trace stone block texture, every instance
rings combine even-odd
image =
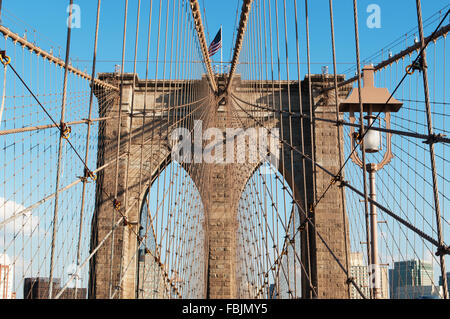
[[[282,141],[278,169],[290,186],[299,209],[301,224],[309,217],[314,226],[307,224],[301,235],[301,259],[307,271],[302,277],[302,295],[306,298],[313,298],[316,290],[318,298],[348,298],[347,277],[319,237],[318,232],[346,269],[348,265],[348,233],[343,189],[333,186],[314,210],[309,209],[314,199],[321,195],[331,181],[331,177],[305,157],[312,159],[331,172],[336,173],[341,162],[337,127],[325,122],[311,121],[311,117],[287,117],[278,112],[253,107],[249,104],[239,103],[237,99],[289,112],[310,114],[323,118],[336,119],[334,96],[330,93],[320,96],[320,89],[333,81],[331,77],[315,76],[311,78],[314,106],[310,107],[308,79],[300,82],[245,81],[236,76],[230,94],[221,106],[210,91],[206,78],[190,83],[188,91],[181,81],[140,81],[135,75],[125,74],[122,88],[122,99],[118,95],[112,98],[99,88],[96,93],[99,102],[101,116],[111,117],[99,130],[98,167],[106,166],[99,175],[97,184],[96,209],[93,221],[91,250],[95,249],[110,232],[111,234],[98,250],[90,264],[90,277],[89,298],[100,298],[136,298],[137,266],[137,241],[133,231],[138,231],[141,207],[145,192],[171,160],[171,145],[167,136],[171,130],[167,123],[176,123],[192,130],[193,122],[179,123],[176,119],[185,119],[185,109],[168,108],[168,104],[182,105],[203,98],[209,107],[189,108],[194,115],[188,118],[203,119],[203,130],[212,127],[222,129],[225,135],[226,128],[258,127],[279,128]],[[185,168],[198,188],[204,207],[206,223],[205,298],[239,298],[239,279],[237,265],[237,211],[242,192],[260,163],[242,163],[198,164],[185,164]],[[116,191],[130,225],[126,226],[120,223],[113,230],[113,225],[122,217],[112,206]],[[100,78],[119,86],[120,80],[115,74],[101,74]],[[120,130],[119,162],[117,157],[119,126]],[[348,89],[340,92],[342,98],[348,93]],[[219,86],[226,80],[218,77]],[[119,168],[116,183],[116,164]],[[311,148],[313,135],[315,148]]]

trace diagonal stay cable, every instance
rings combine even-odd
[[[307,214],[305,210],[301,208],[302,206],[294,196],[293,194],[290,194],[291,198],[297,205],[301,209],[299,210],[304,216],[305,220],[315,231],[318,237],[325,247],[329,252],[340,268],[344,273],[348,279],[349,282],[353,284],[356,289],[360,292],[361,296],[364,296],[355,282],[353,278],[349,276],[349,273],[340,260],[332,250],[329,246],[324,238],[322,237],[314,223],[311,219]],[[312,162],[316,166],[320,168],[329,175],[333,176],[333,174],[316,162],[292,146],[283,139],[280,139],[280,143],[281,142],[291,148],[298,153],[304,158]],[[273,134],[271,131],[253,116],[249,113],[239,104],[237,100],[234,100],[237,106],[244,112],[254,121],[263,128],[268,129],[269,134]],[[423,237],[436,245],[437,242],[426,234],[422,234]],[[388,214],[394,214],[388,210],[380,205]],[[300,230],[300,227],[299,227],[292,238],[296,236]],[[347,183],[346,186],[357,191],[357,190]],[[414,228],[414,226],[407,224],[409,228]],[[421,233],[417,228],[415,231]],[[289,195],[289,191],[287,188],[286,191]],[[378,203],[374,202],[375,203],[379,205]]]
[[[38,104],[46,114],[51,121],[52,121],[55,126],[59,130],[61,134],[65,134],[63,125],[66,123],[62,123],[58,124],[57,123],[33,92],[30,88],[18,73],[13,66],[12,66],[10,62],[8,65],[22,83],[24,86],[36,101]],[[86,163],[76,149],[71,142],[68,137],[66,138],[67,142],[74,152],[78,158],[79,158],[87,172],[92,172],[89,168]]]
[[[26,88],[49,118],[63,135],[64,131],[61,124],[58,125],[51,115],[49,113],[36,96],[33,92],[14,68],[10,63],[9,65],[13,71]],[[90,171],[87,165],[75,148],[68,138],[67,141],[77,156],[83,164],[86,170]],[[126,213],[125,214],[119,209],[115,209],[121,216],[120,220],[114,225],[118,225],[121,221],[125,221],[125,225],[130,225],[127,220]],[[103,241],[96,247],[99,248],[103,245]],[[91,255],[89,259],[96,253],[96,249]],[[103,192],[108,196],[110,195],[103,189]],[[79,267],[82,268],[86,261]],[[108,236],[103,239],[106,240]]]
[[[426,234],[413,225],[406,221],[402,218],[379,203],[369,198],[368,201],[373,204],[396,220],[416,233],[420,236],[428,241],[437,247],[446,251],[450,251],[450,247],[441,247],[439,243],[433,238],[427,234]],[[280,142],[284,144],[288,147],[293,149],[297,153],[304,158],[309,161],[315,166],[319,168],[332,177],[336,178],[335,174],[330,171],[303,153],[294,146],[290,145],[289,143],[284,140],[280,139]],[[272,134],[269,129],[265,126],[253,116],[240,106],[239,101],[235,100],[236,104],[243,111],[260,126],[268,130],[269,134]],[[363,196],[365,195],[352,185],[345,181],[341,181],[341,186],[345,186],[359,195]]]

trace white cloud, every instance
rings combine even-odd
[[[0,227],[0,231],[5,231],[10,234],[22,234],[26,235],[37,234],[36,227],[39,223],[39,218],[36,216],[34,216],[32,211],[30,211],[17,217],[9,222],[5,225]],[[4,221],[26,209],[23,205],[10,200],[0,197],[0,222]]]

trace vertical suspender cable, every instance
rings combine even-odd
[[[339,94],[338,90],[337,67],[336,59],[335,38],[334,24],[333,9],[333,5],[332,0],[329,0],[330,20],[331,32],[332,48],[334,75],[335,97],[335,103],[336,121],[339,121]],[[348,273],[349,263],[348,257],[349,255],[349,251],[347,239],[347,221],[345,199],[344,188],[340,188],[342,205],[342,213],[344,229],[343,229],[345,241],[345,262]],[[339,156],[339,167],[342,167],[343,158],[341,140],[341,130],[340,126],[337,126],[337,133]],[[347,285],[348,293],[348,298],[350,295],[350,287],[351,283],[349,281]]]
[[[315,161],[315,138],[314,103],[312,93],[311,71],[310,40],[309,19],[308,0],[305,0],[305,16],[307,51],[307,57],[308,79],[308,89],[310,117],[311,151],[311,157],[313,164]],[[310,228],[308,224],[307,232],[306,235],[309,246],[307,247],[308,253],[308,257],[311,258],[311,253],[315,247],[315,227]],[[313,202],[316,202],[317,191],[316,186],[316,171],[313,167],[312,172],[312,190],[313,194],[312,198]],[[317,288],[318,280],[317,276],[317,272],[309,274],[315,288]],[[311,216],[314,224],[315,222],[314,214],[312,217],[311,215],[313,213],[308,207],[305,212],[306,214],[306,218],[311,220]],[[308,262],[311,264],[311,261]],[[308,292],[311,294],[311,291]]]
[[[301,73],[300,70],[300,53],[299,40],[298,17],[298,11],[297,0],[294,0],[295,22],[296,43],[297,71],[297,75],[299,83],[299,87],[298,92],[299,100],[300,124],[301,146],[301,152],[305,154],[304,124],[303,109],[303,105],[302,90],[300,80]],[[306,213],[308,209],[307,186],[306,179],[306,174],[303,174],[303,187],[304,207],[303,209]],[[301,254],[306,256],[306,260],[307,264],[305,265],[307,272],[306,277],[311,279],[311,264],[309,255],[310,253],[309,249],[305,249],[307,251]],[[309,287],[306,293],[302,287],[302,292],[308,295],[301,296],[304,298],[308,297],[309,298],[313,298],[312,292],[314,291],[313,287]],[[306,161],[304,157],[302,157],[302,166],[303,172],[306,172]],[[309,240],[306,235],[306,242],[304,247],[309,247]],[[309,225],[307,222],[305,225],[307,235],[309,230]],[[299,211],[301,208],[299,206]],[[302,285],[306,287],[303,283]]]
[[[123,34],[122,57],[121,71],[120,78],[121,76],[120,91],[119,106],[118,110],[119,116],[118,115],[117,136],[117,144],[116,159],[115,178],[115,182],[114,199],[117,201],[118,190],[119,168],[120,144],[121,142],[121,133],[122,111],[123,90],[123,86],[124,78],[123,80],[124,72],[125,55],[126,43],[127,23],[128,9],[128,0],[125,0],[124,25]],[[111,241],[111,251],[110,270],[109,297],[112,293],[113,282],[114,246],[115,236],[113,230]],[[112,218],[112,225],[116,224],[115,223],[115,215],[113,211]]]
[[[58,157],[56,179],[56,185],[54,210],[53,223],[53,229],[51,247],[50,267],[49,284],[49,299],[52,299],[53,289],[54,262],[55,252],[55,245],[57,233],[58,213],[59,190],[60,186],[61,160],[62,162],[62,150],[64,139],[64,133],[61,129],[61,132],[59,142]],[[70,53],[71,35],[72,12],[73,6],[73,0],[70,0],[69,12],[66,47],[65,68],[63,84],[63,89],[61,111],[60,123],[61,127],[64,124],[66,103],[67,88],[68,70]]]
[[[148,23],[147,42],[146,67],[145,78],[144,99],[144,103],[143,116],[141,130],[141,136],[140,165],[140,176],[142,176],[143,167],[144,151],[143,152],[144,144],[144,139],[146,122],[148,83],[149,64],[150,52],[151,30],[153,7],[153,2],[150,0],[149,19]],[[142,285],[140,276],[138,273],[136,283],[136,298],[140,298],[140,286]],[[142,199],[144,201],[150,197],[151,186],[151,182],[147,193]],[[150,219],[147,215],[145,228],[148,233]],[[139,185],[139,193],[142,194],[142,180],[140,180]],[[141,225],[142,216],[140,211],[138,215],[139,224]],[[142,266],[145,270],[147,260],[144,257],[144,265]],[[153,152],[153,143],[151,143],[150,154],[154,153]],[[147,233],[144,237],[143,241],[147,241],[146,240]],[[147,209],[147,214],[149,214],[149,209]],[[144,279],[147,274],[144,273]],[[139,206],[143,208],[143,205]]]
[[[128,201],[129,203],[128,197],[129,191],[128,193],[129,182],[128,184],[129,176],[129,170],[131,150],[131,139],[133,126],[134,110],[134,96],[136,81],[136,67],[137,51],[139,30],[140,16],[141,0],[138,1],[137,16],[136,36],[135,41],[135,50],[133,72],[132,95],[131,97],[130,116],[128,131],[127,161],[125,172],[125,180],[124,201],[125,211],[128,211]],[[127,269],[123,270],[125,262],[123,244],[121,247],[121,252],[118,278],[119,282],[115,288],[113,294],[110,298],[114,298],[115,292],[119,289],[122,282],[122,274]],[[127,227],[122,227],[122,238],[125,239],[127,235]],[[133,205],[138,205],[138,201],[137,203],[133,203]]]
[[[423,32],[422,12],[420,0],[416,0],[418,24],[420,38],[422,51],[422,70],[426,111],[428,132],[430,137],[434,136],[430,105],[427,63],[425,45],[425,40]],[[433,190],[435,206],[437,232],[440,249],[444,246],[440,207],[438,184],[436,166],[434,143],[429,143],[429,150],[431,165],[433,184]],[[443,289],[444,299],[448,299],[448,286],[445,262],[445,254],[438,250],[440,261],[440,265],[443,283]]]
[[[226,92],[230,90],[232,82],[239,60],[240,52],[242,48],[244,38],[247,26],[249,15],[251,9],[252,1],[254,0],[244,0],[242,8],[238,32],[236,38],[236,43],[234,51],[233,58],[231,65],[226,88]]]
[[[92,110],[94,94],[95,83],[96,63],[97,55],[98,35],[100,15],[101,5],[101,0],[98,0],[97,9],[96,27],[95,32],[94,49],[92,67],[91,92],[90,91],[89,111],[87,125],[85,161],[86,165],[88,163],[89,153],[90,138],[91,126]],[[82,190],[79,231],[76,260],[77,269],[79,268],[80,264],[82,230],[83,224],[83,219],[85,202],[86,192],[86,186],[89,178],[88,173],[85,168]],[[78,281],[76,277],[75,286],[75,300],[77,296]]]
[[[357,10],[357,0],[353,0],[354,22],[355,32],[356,54],[357,65],[358,81],[358,96],[360,107],[360,136],[365,136],[365,132],[363,114],[363,105],[361,93],[361,67],[360,62],[359,39],[358,21]],[[371,248],[370,237],[369,225],[368,202],[367,178],[366,155],[364,144],[364,139],[361,140],[362,150],[363,174],[363,184],[364,194],[365,212],[366,224],[367,248],[368,264],[371,265],[376,261],[372,261],[370,246]],[[374,298],[372,288],[371,293],[372,298]]]

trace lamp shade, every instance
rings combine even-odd
[[[376,88],[374,85],[374,66],[366,66],[363,70],[363,74],[364,86],[361,90],[361,98],[363,105],[363,112],[398,112],[403,104],[394,98],[395,97],[390,98],[390,92],[385,88]],[[360,112],[359,89],[355,87],[352,91],[349,97],[339,105],[339,112]]]
[[[381,132],[371,129],[369,129],[366,133],[364,137],[364,147],[366,152],[369,153],[375,153],[381,150]],[[362,148],[362,143],[361,146]]]

